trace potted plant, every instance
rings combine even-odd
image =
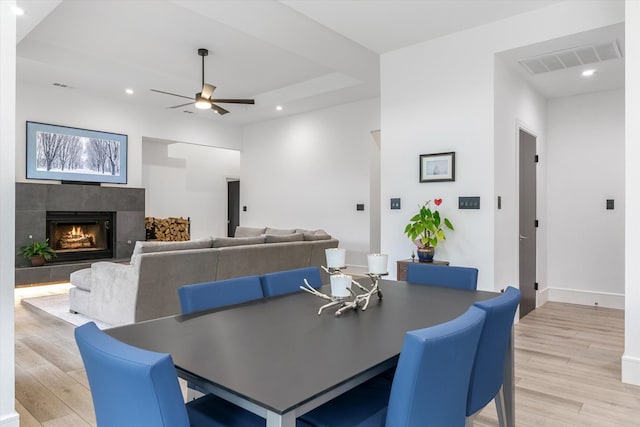
[[[33,242],[29,244],[22,247],[18,253],[31,260],[32,266],[41,266],[45,264],[45,262],[49,260],[56,255],[54,250],[49,246],[48,239],[43,242]]]
[[[431,200],[428,200],[425,204],[421,206],[419,212],[410,219],[410,221],[405,228],[404,232],[417,246],[418,257],[420,262],[432,262],[436,245],[445,239],[444,226],[450,230],[455,230],[449,218],[442,218],[436,208],[442,204],[442,199],[434,199],[433,202],[436,207],[432,210],[430,206]]]

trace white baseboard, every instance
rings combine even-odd
[[[543,305],[547,302],[549,301],[549,288],[546,288],[541,290],[537,293],[536,304],[536,308],[537,308]]]
[[[20,423],[19,422],[19,414],[15,412],[13,412],[14,413],[0,415],[0,426],[3,427],[19,427]]]
[[[635,385],[640,386],[640,358],[626,355],[623,355],[621,360],[622,376],[622,382]]]
[[[597,306],[606,308],[625,309],[625,303],[624,295],[620,294],[571,289],[549,287],[538,292],[538,296],[537,307],[548,301],[593,306]]]

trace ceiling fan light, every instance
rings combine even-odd
[[[196,94],[196,100],[195,107],[199,109],[211,109],[211,104],[209,100],[201,96],[201,93],[197,93],[199,94]]]

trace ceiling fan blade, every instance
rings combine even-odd
[[[255,104],[255,101],[252,99],[213,99],[211,101],[213,102],[224,103],[247,104]]]
[[[219,114],[222,115],[229,113],[229,111],[213,103],[211,103],[211,108]]]
[[[216,87],[212,85],[208,84],[204,84],[201,92],[201,96],[206,99],[210,99],[211,96]]]
[[[164,94],[180,97],[188,99],[192,99],[193,101],[193,97],[190,97],[176,94],[164,91],[157,90],[153,89],[150,89],[151,91]]]
[[[193,101],[188,103],[187,103],[174,106],[168,107],[169,109],[173,109],[182,107],[190,105],[193,105]]]

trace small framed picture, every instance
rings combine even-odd
[[[420,182],[430,182],[451,181],[455,181],[455,152],[450,152],[446,153],[426,154],[421,154],[419,160],[420,162]]]

